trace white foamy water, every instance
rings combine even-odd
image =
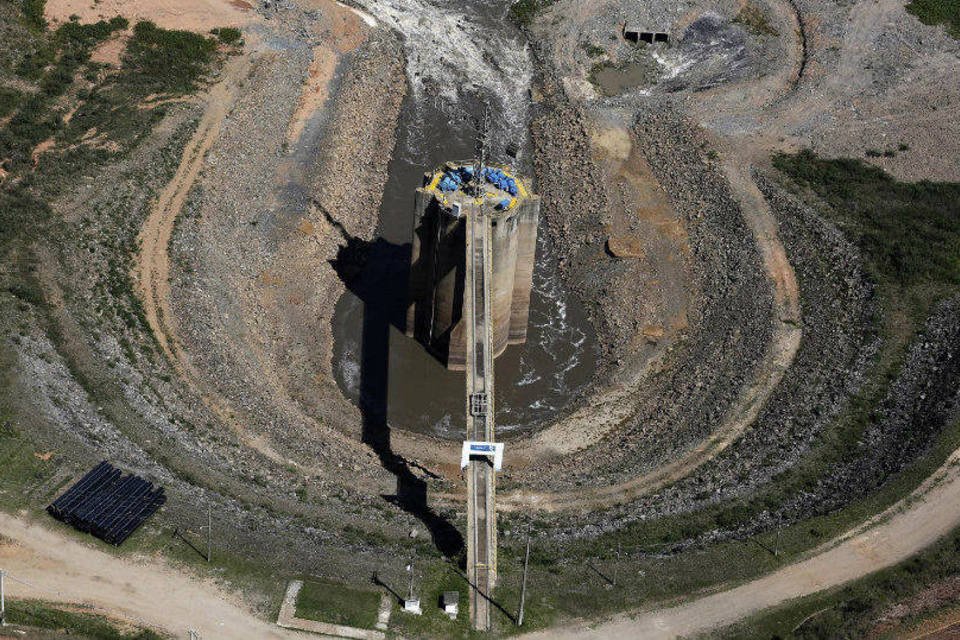
[[[528,48],[513,30],[504,28],[506,21],[501,17],[509,5],[503,2],[457,3],[440,0],[354,0],[381,23],[396,30],[403,36],[408,60],[407,71],[414,96],[418,102],[426,96],[440,96],[451,108],[467,95],[480,95],[493,100],[493,131],[517,139],[524,130],[527,111],[528,93],[532,76],[532,64]]]
[[[686,71],[699,61],[696,57],[689,56],[682,52],[671,52],[665,55],[653,50],[650,56],[659,63],[663,69],[660,79],[671,79],[675,78]]]
[[[345,349],[343,356],[339,359],[338,364],[340,371],[340,375],[348,393],[353,396],[359,396],[360,392],[361,372],[360,361],[355,349],[351,346]]]

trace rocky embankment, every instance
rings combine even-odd
[[[757,247],[719,170],[706,156],[704,138],[669,109],[642,115],[636,130],[642,148],[658,176],[665,179],[671,201],[684,220],[690,237],[689,269],[694,279],[691,288],[701,293],[694,302],[686,339],[676,345],[656,374],[649,375],[640,389],[639,411],[608,438],[591,449],[550,467],[551,471],[527,474],[535,486],[571,487],[611,484],[673,457],[704,438],[717,425],[757,367],[771,334],[772,287],[764,275]],[[629,342],[608,340],[612,328],[630,323],[639,310],[624,305],[608,304],[618,288],[633,286],[629,273],[611,267],[612,262],[602,249],[603,192],[599,190],[595,165],[589,156],[589,141],[581,126],[575,126],[577,110],[563,103],[556,110],[539,119],[534,126],[539,186],[544,198],[544,217],[548,230],[564,250],[571,287],[590,300],[601,343],[620,360],[629,358]],[[616,369],[610,370],[608,381],[617,379]]]
[[[373,38],[342,60],[334,100],[320,123],[310,127],[298,146],[284,155],[281,139],[300,85],[296,79],[306,64],[294,56],[263,60],[252,75],[236,111],[238,120],[213,150],[202,193],[192,204],[199,209],[196,226],[185,226],[177,250],[191,256],[190,268],[180,273],[178,311],[188,352],[197,359],[197,368],[214,376],[210,384],[244,412],[246,424],[285,456],[314,468],[347,463],[360,468],[365,452],[342,445],[341,431],[355,431],[360,421],[356,409],[340,395],[330,374],[331,337],[328,317],[344,286],[330,262],[346,239],[337,225],[353,238],[368,239],[372,236],[404,87],[398,43],[386,33]],[[236,296],[221,295],[225,284]]]
[[[405,85],[399,42],[389,31],[377,31],[352,50],[343,52],[327,87],[329,101],[306,123],[300,141],[287,146],[288,126],[310,67],[313,39],[301,32],[303,20],[273,22],[275,39],[246,53],[235,101],[216,105],[224,115],[184,207],[175,220],[169,251],[170,314],[162,319],[181,362],[166,358],[149,332],[128,277],[138,234],[157,196],[172,177],[203,110],[195,103],[170,107],[166,116],[123,161],[97,171],[61,210],[70,214],[57,255],[44,275],[57,309],[56,350],[40,338],[24,340],[20,355],[31,380],[30,395],[68,435],[58,441],[60,454],[82,467],[105,456],[166,486],[170,498],[163,517],[180,528],[198,530],[211,506],[221,548],[301,571],[314,570],[321,556],[330,573],[357,579],[338,563],[341,556],[380,566],[391,539],[375,531],[383,510],[395,511],[394,530],[408,531],[418,522],[379,498],[395,481],[368,449],[343,435],[343,425],[316,415],[302,388],[308,376],[340,397],[334,381],[322,381],[330,315],[317,311],[338,297],[343,285],[329,262],[346,240],[323,212],[335,216],[352,236],[368,240],[374,229]],[[341,419],[356,430],[358,412],[341,397]],[[378,536],[378,551],[369,544],[370,536]]]

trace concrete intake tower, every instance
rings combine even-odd
[[[466,259],[465,252],[467,222],[471,216],[489,216],[491,228],[491,286],[492,354],[497,357],[511,344],[523,343],[526,339],[539,218],[540,200],[522,180],[503,167],[467,163],[447,163],[436,171],[425,173],[423,187],[416,190],[407,323],[407,334],[420,342],[450,370],[463,370],[466,364],[466,332],[463,320]]]

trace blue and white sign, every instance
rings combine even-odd
[[[485,456],[493,459],[493,464],[495,471],[500,471],[502,467],[504,444],[500,443],[470,441],[465,441],[463,444],[461,460],[461,469],[468,467],[470,456]]]

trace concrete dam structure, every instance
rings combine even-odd
[[[471,628],[482,631],[491,629],[491,598],[497,579],[496,474],[501,468],[504,444],[496,442],[494,360],[508,345],[526,340],[540,201],[524,184],[504,168],[476,163],[449,163],[424,177],[424,184],[416,192],[408,331],[450,368],[465,370],[465,438],[460,462],[467,481],[466,571],[470,590]]]
[[[511,344],[520,344],[526,340],[539,217],[540,200],[522,180],[503,167],[489,165],[479,168],[474,162],[450,163],[424,175],[423,186],[416,191],[407,322],[407,334],[417,340],[451,370],[464,370],[467,362],[467,332],[463,322],[466,261],[465,249],[468,219],[484,215],[490,217],[492,355],[497,357]],[[482,171],[481,179],[473,180],[473,171]]]

